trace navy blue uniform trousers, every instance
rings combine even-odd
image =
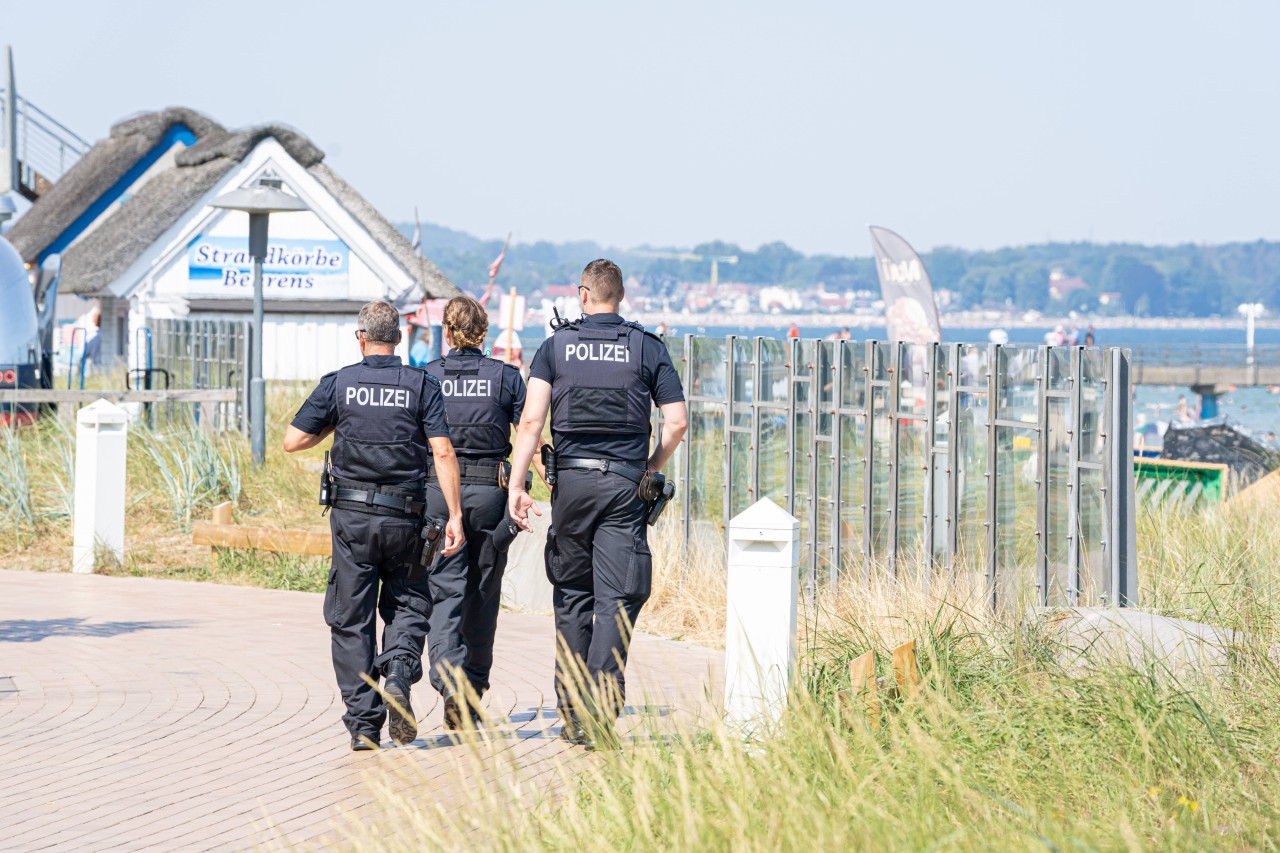
[[[650,594],[652,579],[652,559],[647,541],[646,504],[638,497],[636,484],[621,475],[594,470],[562,469],[551,497],[553,527],[548,537],[545,555],[547,576],[552,584],[556,629],[572,660],[581,661],[592,685],[616,683],[619,704],[625,697],[625,669],[631,629]],[[557,653],[556,688],[560,712],[563,717],[592,710],[574,707],[561,654]],[[615,717],[623,710],[620,704],[598,710]]]
[[[324,616],[331,630],[332,657],[337,682],[347,710],[342,718],[352,736],[365,734],[376,742],[387,714],[379,693],[361,677],[366,674],[377,681],[385,665],[398,657],[406,662],[412,682],[421,679],[421,657],[432,607],[425,572],[413,582],[407,577],[418,566],[421,520],[370,514],[335,506],[330,514],[333,547],[332,562],[324,604]],[[381,654],[377,651],[376,616],[380,613],[384,623]]]
[[[463,525],[466,542],[458,552],[447,557],[439,556],[430,570],[429,585],[433,606],[428,648],[430,682],[443,697],[453,695],[457,686],[455,672],[461,670],[477,694],[483,694],[489,687],[497,620],[500,607],[502,581],[508,554],[497,552],[493,544],[492,532],[506,517],[507,493],[499,488],[495,477],[491,483],[463,482],[461,488]],[[448,508],[438,484],[433,479],[427,489],[427,515],[447,519]]]

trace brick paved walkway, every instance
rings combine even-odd
[[[409,747],[353,755],[340,720],[343,705],[335,688],[319,595],[158,580],[0,571],[0,850],[238,849],[274,839],[323,845],[332,838],[333,819],[368,820],[377,809],[363,776],[386,771],[403,789],[405,768],[422,771],[413,789],[418,797],[450,797],[460,748],[442,735],[440,702],[425,680],[415,687],[413,702],[421,721],[419,739]],[[549,773],[555,763],[592,759],[558,740],[551,693],[553,633],[550,617],[504,612],[499,622],[493,690],[483,700],[488,712],[505,718],[488,749],[504,751],[530,774]],[[721,684],[721,654],[691,645],[638,634],[627,677],[633,703],[685,712],[704,710],[708,686]]]

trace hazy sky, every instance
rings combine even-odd
[[[279,120],[304,131],[327,152],[327,161],[394,220],[408,220],[417,204],[423,219],[494,238],[512,229],[519,241],[593,239],[608,245],[686,245],[721,238],[749,247],[779,238],[804,251],[868,255],[868,222],[894,228],[923,250],[941,244],[983,249],[1044,240],[1199,242],[1280,238],[1280,2],[830,2],[340,2],[264,0],[208,3],[1,0],[0,38],[15,46],[19,92],[87,138],[98,139],[120,117],[169,105],[194,106],[230,127]]]

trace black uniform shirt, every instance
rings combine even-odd
[[[335,392],[337,370],[323,376],[317,386],[302,405],[291,424],[307,434],[318,435],[328,426],[337,426],[337,396]],[[432,377],[426,377],[419,401],[419,415],[425,436],[429,438],[449,437],[443,399],[439,385]],[[367,355],[361,360],[364,365],[374,368],[399,367],[403,363],[398,355]]]
[[[569,457],[603,458],[626,462],[643,467],[649,456],[649,434],[611,434],[563,433],[553,430],[552,441],[558,455]],[[649,389],[653,402],[659,406],[670,403],[683,402],[685,398],[679,377],[665,345],[659,340],[646,334],[642,336],[641,377]],[[555,383],[555,363],[550,351],[554,334],[542,343],[532,361],[529,377],[542,379],[550,384]],[[581,322],[583,326],[607,327],[622,324],[623,318],[615,313],[598,313],[585,316]]]

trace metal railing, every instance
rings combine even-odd
[[[4,96],[4,88],[0,85],[0,137],[8,137],[11,128],[14,139],[0,138],[0,149],[15,149],[19,173],[16,177],[20,188],[28,198],[34,198],[63,176],[91,147],[90,143],[79,136],[20,95],[14,97],[15,112],[14,121],[4,114],[9,102]]]
[[[866,578],[873,570],[977,573],[986,579],[993,605],[1030,601],[1041,604],[1131,603],[1136,595],[1129,353],[1120,349],[798,340],[686,337],[666,339],[683,381],[690,409],[690,430],[672,465],[678,486],[678,526],[685,552],[722,554],[728,520],[764,496],[800,518],[803,568],[811,597],[823,582],[834,587],[843,577]]]
[[[1134,365],[1144,367],[1242,367],[1255,364],[1262,367],[1280,367],[1280,346],[1274,345],[1255,346],[1251,350],[1243,344],[1189,344],[1185,345],[1148,345],[1136,346],[1131,349]]]
[[[144,383],[146,388],[163,387],[186,389],[237,389],[239,393],[237,402],[203,405],[196,413],[197,420],[212,417],[214,429],[234,429],[247,433],[247,387],[249,375],[248,357],[249,325],[247,321],[217,320],[161,319],[152,321],[145,346],[140,347],[133,373],[134,381]],[[172,417],[177,410],[171,407],[162,417]]]

